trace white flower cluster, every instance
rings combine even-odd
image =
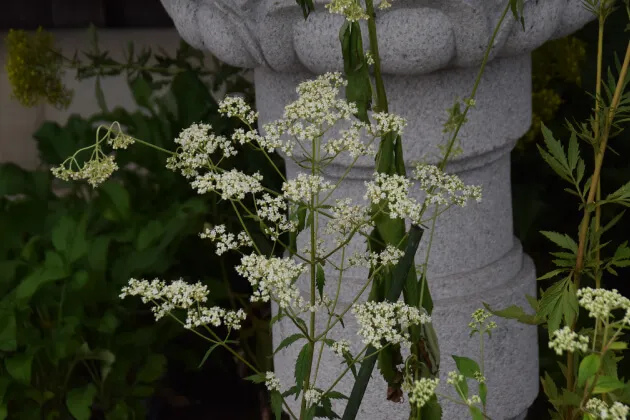
[[[405,252],[396,247],[388,244],[384,250],[379,253],[374,252],[364,253],[360,253],[358,252],[352,255],[349,259],[349,265],[370,268],[374,268],[382,266],[396,265],[401,257],[402,258]]]
[[[322,395],[323,394],[319,391],[315,389],[308,389],[304,394],[304,398],[308,406],[316,405],[320,400]]]
[[[199,194],[203,194],[212,191],[218,192],[223,200],[240,200],[244,199],[246,194],[254,194],[262,191],[263,189],[261,182],[263,178],[258,172],[252,175],[248,175],[236,169],[231,170],[223,173],[210,172],[196,177],[196,179],[190,184]]]
[[[474,332],[484,332],[494,330],[498,325],[493,321],[487,322],[487,320],[493,315],[484,309],[480,308],[480,309],[475,310],[471,316],[472,320],[469,324],[469,328]]]
[[[358,107],[353,103],[349,103],[344,99],[339,99],[339,88],[346,85],[347,81],[343,79],[340,72],[322,74],[315,79],[300,83],[296,89],[299,98],[294,102],[286,105],[282,120],[278,121],[278,128],[296,137],[300,140],[309,140],[321,134],[322,128],[327,125],[332,126],[341,120],[353,121]],[[304,122],[308,123],[305,127]]]
[[[596,289],[586,287],[578,290],[577,295],[579,299],[579,304],[590,312],[588,316],[602,320],[607,320],[610,316],[612,311],[618,309],[626,310],[626,318],[630,318],[630,299],[623,296],[616,290]],[[626,322],[625,317],[623,322]]]
[[[238,128],[234,130],[231,138],[234,143],[240,143],[241,145],[250,143],[255,142],[260,143],[258,144],[264,143],[264,139],[254,130],[245,131],[243,128]],[[270,151],[271,152],[273,151],[273,147]]]
[[[285,197],[295,202],[301,201],[310,202],[315,195],[321,192],[324,192],[332,189],[332,185],[329,181],[324,181],[323,177],[316,175],[308,175],[303,173],[299,173],[296,179],[289,180],[283,183],[282,190]]]
[[[192,124],[191,126],[183,130],[175,140],[175,143],[179,145],[175,155],[167,159],[167,168],[175,171],[179,170],[184,177],[188,178],[199,177],[199,169],[205,167],[211,163],[211,157],[216,151],[220,150],[225,157],[233,156],[238,154],[230,140],[222,136],[217,136],[211,132],[212,128],[209,124]]]
[[[203,325],[212,325],[216,327],[223,325],[233,329],[239,329],[241,321],[245,319],[245,312],[241,309],[237,311],[232,311],[217,307],[208,308],[201,305],[207,301],[208,288],[199,282],[192,284],[187,283],[180,279],[167,284],[163,280],[155,279],[151,281],[143,279],[137,280],[133,278],[129,280],[128,285],[122,288],[120,298],[123,299],[128,296],[140,296],[143,303],[152,303],[151,309],[157,321],[175,309],[182,309],[187,310],[186,328],[191,328]]]
[[[486,382],[486,380],[485,376],[480,373],[482,372],[475,372],[474,374],[474,378],[477,382],[481,384]]]
[[[570,327],[566,326],[561,329],[554,331],[552,338],[549,342],[549,347],[555,351],[557,355],[562,355],[563,351],[572,352],[579,350],[584,352],[588,350],[589,337],[582,335],[580,335],[572,331]]]
[[[343,15],[350,22],[355,22],[361,20],[368,20],[368,15],[360,4],[358,0],[330,0],[332,1],[324,6],[329,9],[330,13]]]
[[[190,329],[204,325],[211,325],[217,327],[224,325],[228,328],[237,330],[241,328],[241,322],[246,319],[246,314],[242,308],[236,311],[226,310],[217,306],[212,307],[192,307],[188,309],[187,317],[183,327]]]
[[[286,214],[287,212],[287,204],[285,198],[281,196],[273,197],[269,194],[265,193],[262,197],[256,200],[256,213],[262,220],[273,223],[275,227],[270,227],[266,233],[272,237],[272,239],[277,240],[282,233],[287,232],[295,231],[297,227],[296,223],[289,221]]]
[[[113,156],[105,156],[97,154],[97,157],[85,162],[84,166],[77,171],[67,168],[62,164],[61,166],[52,168],[51,171],[54,176],[64,181],[77,180],[86,180],[92,187],[96,187],[108,179],[118,168]]]
[[[335,341],[331,346],[332,351],[338,355],[339,356],[343,357],[345,353],[349,353],[350,349],[350,343],[349,341],[345,339],[340,339],[342,340]]]
[[[294,280],[304,271],[304,267],[293,260],[289,258],[269,258],[254,254],[242,256],[240,265],[236,267],[236,271],[248,280],[254,289],[253,293],[250,299],[252,302],[261,301],[267,302],[271,299],[275,300],[281,308],[286,308],[292,306],[302,306],[302,301],[299,291],[294,284]]]
[[[108,138],[107,143],[112,146],[113,149],[127,149],[129,145],[133,144],[136,140],[134,138],[120,131],[116,131],[115,136],[109,135]]]
[[[390,175],[382,173],[375,173],[373,181],[366,182],[366,193],[364,198],[376,205],[384,205],[385,209],[389,214],[389,217],[393,219],[400,218],[408,218],[414,222],[418,221],[420,215],[421,205],[414,199],[409,196],[410,180],[403,176],[394,174]]]
[[[620,402],[614,402],[612,406],[609,407],[607,403],[597,398],[592,398],[586,403],[585,407],[588,412],[596,418],[603,420],[625,420],[628,418],[630,411],[630,407]]]
[[[447,384],[451,385],[456,386],[461,382],[465,381],[465,377],[461,374],[456,371],[452,371],[448,372]]]
[[[275,391],[280,391],[281,387],[280,381],[279,380],[276,376],[274,372],[268,371],[265,374],[265,385],[270,392]]]
[[[461,207],[465,206],[468,200],[472,199],[477,202],[481,202],[481,186],[466,186],[459,177],[442,172],[437,166],[421,164],[416,166],[414,173],[414,178],[419,181],[420,188],[427,192],[426,200],[429,204],[448,205],[454,204]]]
[[[259,115],[251,109],[250,105],[241,97],[232,96],[234,97],[225,97],[219,104],[219,108],[218,110],[220,114],[230,117],[237,117],[249,125],[253,125],[256,121]]]
[[[241,247],[248,247],[253,246],[253,242],[246,232],[239,232],[236,236],[232,233],[227,232],[226,225],[216,225],[212,229],[208,228],[203,232],[199,234],[202,239],[209,239],[216,243],[216,254],[221,255],[230,250],[235,250]]]
[[[409,402],[419,408],[425,405],[433,396],[439,384],[439,378],[421,378],[415,381],[407,380],[404,381],[401,389],[409,394]]]
[[[417,308],[409,306],[401,302],[392,303],[390,302],[374,302],[370,301],[355,306],[352,311],[356,318],[360,328],[358,333],[362,337],[365,344],[369,344],[378,349],[382,347],[383,342],[394,344],[400,344],[406,346],[410,346],[408,331],[404,331],[410,326],[431,322],[431,318],[427,314],[422,312]]]
[[[353,205],[352,199],[348,198],[336,200],[336,204],[330,209],[333,217],[328,219],[325,232],[327,234],[336,236],[337,244],[340,245],[351,232],[360,230],[374,225],[370,215],[370,210],[367,206],[359,205]]]
[[[372,114],[372,118],[375,120],[375,124],[372,125],[370,129],[371,133],[375,136],[381,136],[388,133],[393,132],[402,135],[405,127],[407,123],[405,119],[397,115],[384,112],[378,112]]]
[[[361,131],[365,126],[365,124],[359,121],[354,121],[349,129],[340,130],[341,138],[333,139],[329,140],[324,146],[324,151],[329,154],[335,156],[342,152],[347,151],[352,158],[356,158],[362,156],[374,156],[376,152],[371,144],[366,144],[361,141]]]

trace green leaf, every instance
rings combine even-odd
[[[107,256],[111,239],[110,237],[101,235],[97,237],[90,243],[88,251],[88,261],[92,269],[97,272],[104,272],[107,268]]]
[[[543,124],[541,124],[541,129],[544,139],[547,148],[550,153],[564,168],[568,170],[569,166],[564,150],[560,141],[555,139],[552,132]]]
[[[601,360],[599,355],[594,354],[590,354],[582,360],[579,367],[578,376],[578,386],[583,387],[587,380],[595,375],[599,369],[601,364]]]
[[[147,109],[152,110],[151,102],[150,101],[153,91],[149,83],[143,76],[138,76],[129,81],[129,86],[135,100],[138,105]]]
[[[90,383],[86,387],[73,389],[68,392],[66,398],[66,405],[70,413],[74,418],[76,420],[89,420],[91,417],[91,409],[94,399],[97,394],[97,390],[95,386]]]
[[[358,109],[357,117],[364,122],[368,121],[367,111],[371,106],[372,94],[369,68],[366,62],[364,49],[362,45],[361,27],[358,22],[345,22],[340,31],[340,37],[344,62],[344,72],[346,77],[347,83],[345,90],[347,100],[356,104]]]
[[[164,232],[164,228],[161,223],[155,220],[151,220],[150,222],[141,229],[136,240],[136,249],[140,251],[145,249],[155,242],[162,236]]]
[[[264,372],[261,372],[254,374],[247,377],[245,379],[250,381],[256,384],[263,383],[266,381],[266,373]]]
[[[281,350],[289,346],[294,343],[298,340],[302,338],[305,338],[303,334],[301,333],[297,333],[283,339],[282,341],[276,349],[273,354],[275,354]]]
[[[210,347],[206,352],[204,356],[201,361],[197,367],[198,369],[202,367],[210,355],[220,344],[221,343],[216,343]]]
[[[572,172],[576,168],[579,158],[579,148],[576,134],[572,133],[570,138],[568,150],[568,165]]]
[[[275,419],[276,420],[280,420],[282,416],[282,405],[283,399],[281,394],[277,391],[272,391],[270,394],[270,400],[272,412],[274,413]]]
[[[336,391],[333,390],[326,393],[326,397],[327,397],[330,399],[348,399],[348,396],[345,395],[340,392]]]
[[[100,76],[96,76],[95,87],[95,94],[97,101],[97,103],[102,113],[109,113],[109,112],[104,95],[101,85],[100,78],[101,80]]]
[[[557,282],[546,290],[543,293],[539,302],[539,310],[538,317],[547,318],[548,322],[550,337],[559,327],[566,307],[571,307],[565,303],[567,286],[572,282],[569,277]]]
[[[480,408],[476,406],[469,406],[469,410],[471,415],[471,419],[474,420],[484,420],[485,418]]]
[[[573,253],[577,253],[578,245],[571,237],[567,235],[554,232],[546,231],[540,231],[543,235],[556,244],[561,247],[569,250],[573,252]]]
[[[150,354],[147,359],[147,360],[136,376],[136,381],[146,383],[153,383],[161,377],[165,371],[167,363],[166,356],[159,354]]]
[[[296,384],[300,390],[303,389],[304,382],[308,374],[311,367],[312,347],[310,343],[306,343],[298,355],[296,362],[295,369],[295,374]]]
[[[477,362],[469,358],[452,355],[457,367],[458,371],[463,375],[468,378],[474,378],[476,373],[480,373],[481,371]]]
[[[593,394],[609,393],[618,389],[624,388],[625,384],[617,378],[609,376],[600,376],[597,381],[594,389]]]
[[[483,407],[484,406],[486,405],[487,397],[487,391],[488,393],[487,385],[484,383],[480,383],[479,386],[479,396],[482,402]]]
[[[543,389],[549,400],[553,400],[557,398],[558,394],[558,390],[556,385],[554,381],[551,377],[548,372],[545,372],[545,377],[540,379],[543,387]]]
[[[524,311],[524,309],[516,305],[512,305],[504,309],[500,310],[496,310],[491,308],[487,303],[483,303],[484,307],[490,312],[494,315],[504,318],[509,319],[514,319],[519,321],[519,322],[531,325],[538,325],[544,321],[535,315],[531,315]]]
[[[67,276],[67,273],[65,269],[61,267],[54,267],[46,268],[47,267],[39,269],[30,275],[20,283],[16,289],[16,293],[15,298],[17,301],[24,302],[28,301],[35,292],[44,284],[61,279]]]
[[[130,215],[130,201],[129,194],[125,188],[117,182],[111,180],[102,184],[99,188],[99,190],[104,198],[105,197],[109,202],[110,206],[114,213],[116,220],[121,220],[128,219]]]
[[[611,350],[615,350],[617,351],[622,350],[626,350],[628,347],[628,343],[626,342],[620,341],[616,341],[612,343],[607,347]]]
[[[8,374],[18,382],[25,384],[30,384],[31,380],[32,365],[34,354],[32,353],[19,353],[5,359],[5,367]]]
[[[325,284],[325,274],[322,266],[318,263],[316,267],[316,281],[317,289],[319,293],[320,297],[320,299],[323,299],[323,292]]]
[[[537,280],[544,280],[552,278],[558,275],[566,272],[566,269],[555,269],[537,278]]]
[[[15,314],[13,310],[3,310],[0,315],[0,319],[2,319],[2,323],[0,329],[0,351],[7,352],[11,352],[16,350],[17,346],[17,327]]]

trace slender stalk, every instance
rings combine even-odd
[[[600,133],[599,150],[596,150],[595,162],[595,166],[582,219],[580,226],[578,248],[574,273],[574,284],[576,289],[579,289],[582,271],[584,267],[584,259],[587,235],[592,210],[599,185],[608,138],[615,114],[623,93],[624,82],[628,72],[628,68],[630,64],[630,41],[627,48],[623,64],[621,68],[613,98],[610,107],[608,114],[604,123],[603,132]],[[567,387],[569,391],[573,391],[575,387],[574,378],[575,363],[572,353],[569,353],[567,360]],[[569,420],[572,418],[572,409],[570,406],[567,411]],[[575,321],[572,328],[574,330]]]

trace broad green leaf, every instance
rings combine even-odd
[[[477,362],[469,358],[452,355],[457,367],[458,371],[463,375],[468,378],[474,378],[476,373],[480,373],[481,371]]]
[[[76,388],[69,391],[66,397],[66,405],[70,413],[74,418],[76,420],[90,420],[91,416],[91,409],[94,399],[97,394],[97,388],[91,383],[83,388]]]
[[[600,376],[597,381],[594,389],[593,394],[609,393],[618,389],[624,388],[625,384],[617,378],[609,376]]]
[[[616,341],[612,343],[607,347],[611,350],[618,350],[616,351],[622,350],[626,350],[628,347],[628,343],[623,341]]]
[[[146,383],[153,383],[161,377],[165,371],[167,363],[166,356],[159,354],[150,354],[147,358],[147,360],[136,376],[136,381]]]
[[[302,338],[305,338],[303,334],[301,333],[297,333],[283,339],[276,349],[273,354],[275,354],[281,350],[289,346],[294,343],[298,340]]]
[[[19,353],[6,358],[5,359],[5,367],[8,374],[19,383],[26,384],[30,384],[31,380],[32,365],[34,354],[32,353]]]
[[[149,83],[143,76],[138,76],[133,79],[129,81],[129,86],[134,98],[136,103],[140,106],[147,109],[152,110],[151,101],[150,101],[153,91]]]
[[[164,229],[161,223],[155,220],[152,220],[146,225],[141,229],[136,240],[136,249],[140,251],[145,249],[154,242],[162,236]]]
[[[111,208],[114,212],[116,220],[123,220],[129,218],[130,214],[130,200],[128,191],[120,184],[112,180],[110,180],[100,185],[99,192],[109,201]]]
[[[110,237],[101,235],[97,237],[90,243],[88,251],[88,261],[93,270],[99,272],[104,272],[107,267],[107,255],[111,239]]]
[[[28,301],[37,291],[41,286],[49,282],[59,280],[67,276],[67,271],[61,267],[52,267],[50,268],[41,268],[35,271],[20,283],[16,289],[16,293],[15,297],[17,301],[24,302]]]
[[[17,327],[15,314],[13,310],[3,310],[0,314],[0,318],[2,321],[0,328],[0,351],[7,352],[11,352],[16,350],[17,346]]]
[[[326,393],[326,397],[327,397],[330,399],[348,399],[348,397],[340,392],[336,391],[333,390]]]
[[[304,382],[310,370],[311,366],[312,351],[312,347],[310,343],[306,343],[298,355],[296,362],[295,369],[295,374],[296,384],[300,390],[303,388]]]
[[[581,362],[579,366],[578,377],[578,386],[581,387],[585,384],[587,380],[595,375],[599,369],[601,364],[601,360],[599,355],[594,354],[590,354],[584,358]]]
[[[484,420],[485,418],[480,408],[476,406],[469,406],[469,410],[471,415],[471,419],[474,420]]]
[[[323,292],[325,284],[325,274],[322,266],[318,263],[316,267],[316,284],[320,297],[320,299],[323,299]]]

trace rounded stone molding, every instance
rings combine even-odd
[[[278,72],[308,71],[316,74],[343,69],[338,33],[344,18],[338,15],[331,15],[324,7],[328,0],[315,0],[316,9],[305,21],[296,0],[161,0],[182,36],[192,46],[208,49],[227,64],[247,68],[266,67]],[[394,0],[392,8],[377,12],[377,28],[382,55],[383,73],[391,75],[422,75],[441,69],[477,66],[482,60],[485,49],[505,4],[502,0],[446,0],[434,1]],[[531,51],[550,39],[564,36],[578,29],[594,17],[582,5],[582,0],[525,0],[524,13],[525,29],[509,15],[498,32],[491,58],[520,55]],[[366,38],[364,44],[367,48],[367,31],[363,31]]]

